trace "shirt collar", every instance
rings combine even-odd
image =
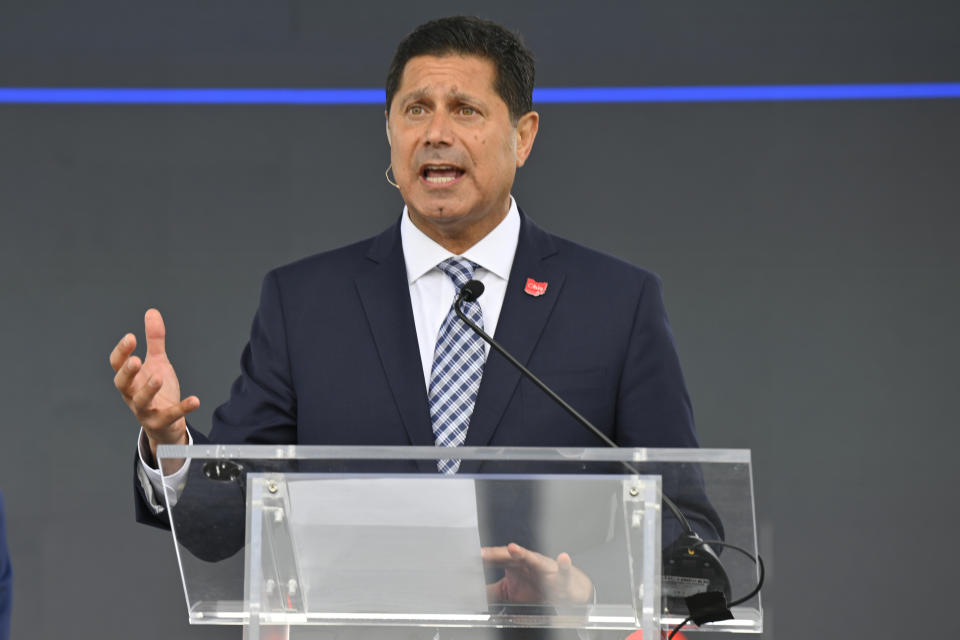
[[[461,255],[503,280],[508,279],[518,243],[521,222],[516,202],[511,195],[510,200],[510,208],[504,219],[482,239]],[[401,239],[408,279],[408,284],[412,284],[444,260],[455,255],[430,238],[413,224],[409,217],[407,208],[404,207],[401,223]]]

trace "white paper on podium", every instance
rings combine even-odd
[[[316,614],[403,613],[476,614],[488,611],[481,551],[474,480],[465,478],[400,476],[388,478],[318,478],[309,476],[289,482],[291,530],[298,553],[307,612]]]

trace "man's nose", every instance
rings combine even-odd
[[[429,121],[425,135],[425,141],[427,145],[436,146],[444,146],[452,144],[453,136],[449,115],[441,110],[437,110],[433,115]]]

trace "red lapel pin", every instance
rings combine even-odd
[[[535,297],[543,295],[546,291],[548,284],[547,282],[538,282],[531,278],[528,278],[524,290],[528,294]]]

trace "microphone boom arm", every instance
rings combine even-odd
[[[488,344],[531,380],[541,390],[545,393],[579,423],[590,431],[609,447],[614,448],[621,448],[617,444],[559,396],[490,336],[463,313],[461,306],[464,301],[471,302],[475,301],[483,293],[483,285],[478,281],[471,279],[459,292],[454,302],[454,309],[457,316],[484,340]],[[662,501],[679,521],[686,534],[695,536],[699,539],[686,517],[672,500],[662,493]],[[621,463],[634,474],[640,475],[639,471],[627,462]],[[480,286],[470,286],[474,283]]]

